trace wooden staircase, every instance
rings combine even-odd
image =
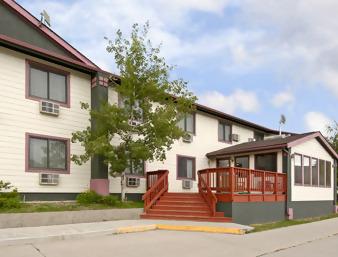
[[[230,222],[232,218],[224,217],[224,212],[217,212],[213,215],[207,203],[203,197],[198,193],[172,193],[166,192],[161,195],[154,205],[153,205],[143,213],[140,217],[144,219],[155,219],[178,220],[207,221],[210,222]]]

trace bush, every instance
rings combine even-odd
[[[82,193],[81,193],[76,197],[76,201],[80,204],[85,204],[83,205],[89,204],[100,203],[101,199],[102,201],[102,196],[93,191],[87,191]]]
[[[21,207],[21,203],[20,196],[16,189],[15,188],[10,191],[9,190],[14,187],[8,182],[3,182],[1,179],[0,182],[0,209],[10,209],[19,208]]]
[[[21,202],[19,197],[13,198],[1,198],[1,195],[0,197],[0,209],[11,209],[20,208],[21,206]]]
[[[115,196],[107,195],[109,196],[103,196],[101,200],[101,203],[105,205],[112,206],[116,206],[117,202],[118,202],[118,198]]]

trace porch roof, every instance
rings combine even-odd
[[[209,158],[224,156],[235,154],[247,153],[267,150],[271,150],[287,148],[291,147],[316,137],[323,147],[336,159],[338,159],[338,155],[335,151],[321,134],[320,132],[309,132],[306,133],[275,138],[258,141],[250,142],[243,143],[228,147],[215,151],[207,153],[206,156]]]

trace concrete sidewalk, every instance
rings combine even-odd
[[[244,226],[239,224],[231,223],[202,222],[182,221],[152,220],[120,220],[118,221],[112,221],[89,223],[85,223],[61,225],[34,227],[10,228],[0,229],[0,246],[20,244],[39,243],[48,241],[83,238],[87,237],[136,232],[140,232],[159,229],[166,230],[192,231],[218,233],[235,234],[243,234],[252,227]]]

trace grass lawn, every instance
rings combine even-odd
[[[40,203],[23,203],[20,208],[12,209],[6,209],[0,208],[0,213],[20,213],[43,212],[66,211],[92,210],[106,209],[127,208],[143,208],[143,202],[139,201],[128,201],[123,203],[119,202],[114,206],[110,206],[102,204],[95,204],[81,205],[77,203],[70,202]]]
[[[254,229],[248,233],[258,232],[268,230],[285,227],[296,225],[304,224],[333,218],[337,218],[338,217],[338,213],[336,214],[332,214],[325,216],[310,218],[294,220],[287,220],[271,223],[259,224],[257,224],[249,225],[255,228]]]

